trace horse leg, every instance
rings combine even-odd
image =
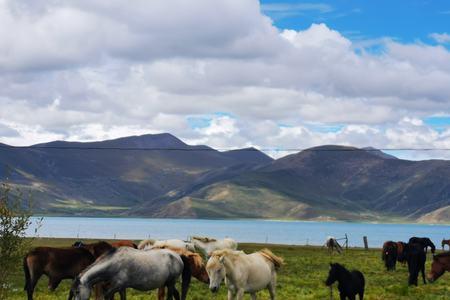
[[[425,271],[425,266],[423,265],[421,269],[422,276],[423,280],[423,283],[426,284]]]
[[[236,294],[236,300],[242,300],[244,296],[244,289],[238,289],[237,293]]]
[[[235,293],[230,290],[228,290],[227,299],[230,300],[234,300],[235,298]]]
[[[59,285],[62,280],[61,278],[50,277],[49,275],[49,278],[48,289],[53,292],[53,291],[57,290],[56,289]]]
[[[158,288],[158,300],[164,300],[165,294],[165,287],[162,287]]]
[[[33,300],[33,296],[35,287],[38,281],[43,274],[44,273],[40,272],[34,273],[33,270],[30,270],[30,280],[28,284],[27,283],[26,288],[28,299],[29,300]]]
[[[126,300],[126,290],[125,288],[119,291],[120,299],[122,300]]]
[[[104,299],[103,294],[103,284],[99,283],[99,284],[94,285],[93,290],[94,288],[94,299],[96,300],[100,300]]]
[[[361,290],[359,293],[359,300],[363,300],[364,296],[364,290]]]
[[[342,300],[346,300],[346,297],[341,291],[340,295],[340,299]]]
[[[252,300],[256,300],[257,299],[256,294],[257,293],[251,293],[251,298]]]
[[[168,289],[167,298],[165,299],[169,300],[173,300],[171,299],[175,298],[175,300],[180,300],[180,296],[178,291],[176,289],[175,284],[176,286],[176,281],[175,279],[171,279],[166,285]]]
[[[271,300],[275,300],[276,296],[276,276],[273,276],[270,283],[269,282],[268,288]]]
[[[185,264],[182,274],[181,300],[186,300],[187,295],[189,288],[192,276],[192,271],[188,261],[187,262],[184,258],[183,261]]]
[[[110,283],[106,289],[105,289],[103,293],[104,297],[104,299],[108,299],[109,300],[114,299],[114,294],[121,291],[122,289],[116,285]]]

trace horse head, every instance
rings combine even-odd
[[[220,250],[213,252],[206,265],[206,269],[209,279],[209,286],[210,290],[214,293],[218,292],[220,286],[226,275],[225,261],[225,257],[226,253]]]
[[[325,282],[325,283],[327,286],[331,286],[338,278],[338,268],[339,264],[335,263],[330,263],[330,268],[328,276]]]
[[[73,243],[72,246],[72,247],[79,248],[84,247],[86,244],[81,241],[77,241]]]
[[[427,275],[427,278],[430,283],[434,282],[436,280],[445,272],[445,268],[443,264],[439,261],[439,257],[438,256],[434,256],[430,271]]]
[[[72,292],[74,296],[74,300],[87,300],[90,298],[91,288],[90,288],[84,284],[81,283],[80,278],[78,275],[74,280],[71,287],[71,292]]]

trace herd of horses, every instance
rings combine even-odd
[[[424,285],[428,281],[432,282],[436,280],[446,271],[450,271],[450,252],[445,252],[435,255],[436,248],[433,242],[429,238],[423,237],[413,237],[409,239],[408,243],[402,242],[387,241],[383,244],[382,253],[382,259],[388,271],[395,270],[396,264],[398,262],[403,264],[407,264],[409,273],[408,284],[417,286],[419,273],[421,273]],[[425,272],[425,265],[428,248],[430,248],[433,258],[430,271],[426,277]],[[441,245],[443,251],[446,244],[450,247],[450,240],[443,239]]]
[[[110,243],[103,241],[92,243],[75,242],[72,246],[63,248],[47,247],[37,247],[28,252],[23,261],[25,277],[25,289],[28,300],[32,300],[37,281],[45,274],[49,280],[48,289],[55,290],[63,279],[72,279],[72,285],[67,299],[88,300],[93,292],[96,299],[113,300],[115,293],[119,294],[121,300],[126,300],[126,289],[131,288],[142,291],[158,290],[158,300],[169,299],[186,300],[192,277],[201,282],[208,285],[211,292],[216,293],[224,280],[228,290],[228,299],[243,299],[244,292],[250,294],[252,299],[256,299],[256,292],[267,289],[272,300],[276,298],[276,273],[284,263],[282,258],[265,249],[249,254],[237,250],[237,244],[233,239],[227,238],[220,240],[203,237],[192,237],[190,241],[174,239],[168,240],[143,240],[138,245],[131,241],[119,241]],[[420,271],[425,284],[425,264],[427,251],[430,247],[433,258],[431,269],[427,277],[430,282],[434,281],[446,271],[450,271],[450,251],[435,255],[436,247],[429,238],[412,237],[407,243],[388,241],[383,244],[382,259],[388,271],[395,270],[397,262],[408,265],[409,276],[408,283],[416,286]],[[358,270],[349,271],[340,263],[330,263],[329,273],[325,283],[328,287],[337,282],[341,299],[354,299],[358,295],[360,300],[364,298],[365,280],[364,275]],[[336,239],[329,237],[325,245],[332,251],[343,252]],[[446,245],[450,246],[450,240],[442,240],[442,249]],[[181,279],[181,293],[177,290],[176,284]]]
[[[272,253],[268,248],[249,254],[237,250],[237,244],[233,239],[227,238],[220,240],[203,237],[192,237],[191,242],[176,239],[159,241],[145,240],[136,245],[131,241],[122,241],[111,243],[103,241],[88,244],[78,241],[70,247],[61,248],[47,247],[37,247],[28,252],[23,261],[25,277],[25,290],[29,300],[32,300],[36,284],[43,274],[49,278],[49,290],[55,290],[63,279],[73,279],[68,299],[83,300],[89,299],[93,290],[97,299],[113,299],[117,292],[122,300],[126,300],[126,289],[131,288],[142,291],[158,290],[158,299],[186,299],[192,277],[208,285],[213,294],[218,291],[223,280],[228,287],[228,299],[242,299],[244,293],[249,293],[256,300],[256,293],[263,289],[268,289],[271,299],[275,299],[276,272],[283,264],[283,259]],[[176,288],[176,284],[181,277],[181,295]]]

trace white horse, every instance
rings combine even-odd
[[[212,252],[219,250],[229,249],[232,250],[236,250],[237,248],[237,242],[234,240],[230,238],[225,238],[221,240],[217,240],[212,238],[193,236],[191,240],[194,245],[196,249],[200,250],[206,257],[210,256]]]
[[[195,251],[195,247],[193,243],[184,241],[179,239],[157,240],[152,239],[148,239],[140,242],[138,246],[138,249],[143,250],[147,250],[153,248],[176,248],[183,249],[194,252]]]
[[[327,247],[330,253],[332,253],[334,249],[335,250],[339,253],[342,253],[343,250],[341,246],[336,239],[337,238],[331,237],[333,236],[328,236],[326,240],[325,246]]]
[[[176,282],[182,273],[184,268],[184,264],[181,257],[174,252],[166,249],[161,249],[149,251],[143,251],[127,247],[123,247],[114,249],[102,256],[78,276],[73,284],[72,289],[75,295],[75,300],[88,300],[90,296],[91,290],[93,285],[99,282],[107,282],[107,288],[104,294],[105,299],[109,299],[114,293],[128,288],[132,288],[143,291],[153,290],[162,287],[168,287],[168,292],[167,299],[179,298],[179,294],[175,287]]]
[[[225,278],[225,283],[228,289],[228,300],[242,300],[244,293],[250,293],[252,300],[256,300],[256,292],[266,288],[269,290],[271,300],[275,300],[276,280],[276,271],[280,268],[283,263],[283,259],[273,254],[270,250],[266,249],[247,255],[242,251],[234,251],[227,249],[223,250],[218,250],[213,252],[207,263],[206,269],[210,279],[210,289],[213,293],[217,292],[223,279]]]

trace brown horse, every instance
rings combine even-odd
[[[395,267],[397,259],[398,254],[397,243],[392,241],[387,241],[383,244],[382,253],[382,260],[383,260],[387,270],[389,271],[391,270],[395,270]]]
[[[202,256],[200,254],[192,252],[188,250],[179,248],[175,248],[166,246],[162,246],[160,247],[156,247],[152,249],[168,249],[177,253],[181,256],[184,262],[187,261],[189,266],[184,266],[189,268],[191,275],[197,279],[201,282],[208,284],[209,282],[209,277],[204,264]],[[165,294],[165,288],[163,287],[158,289],[158,300],[164,300]],[[186,299],[186,295],[189,287],[190,279],[187,282],[186,290],[182,291],[181,298],[182,300]],[[150,249],[145,251],[151,251]]]
[[[447,239],[443,239],[441,243],[442,249],[443,250],[444,250],[444,246],[447,245],[448,245],[450,249],[450,239],[446,240]]]
[[[24,289],[27,293],[28,300],[32,300],[35,287],[38,281],[42,275],[46,275],[49,279],[48,286],[50,290],[55,290],[63,279],[74,279],[78,274],[95,261],[95,257],[88,250],[81,248],[65,248],[37,247],[30,251],[23,259],[23,267],[25,275],[25,285]],[[72,299],[73,295],[71,291],[68,299]]]
[[[403,265],[407,263],[406,262],[405,248],[407,244],[405,242],[399,241],[395,244],[397,244],[397,261],[403,264]]]
[[[118,241],[112,242],[110,243],[113,247],[117,248],[122,247],[130,247],[136,249],[138,248],[136,244],[133,241],[129,240],[122,240]]]
[[[434,256],[430,271],[427,276],[427,278],[430,282],[434,282],[436,280],[446,271],[450,271],[450,252],[446,252]]]

